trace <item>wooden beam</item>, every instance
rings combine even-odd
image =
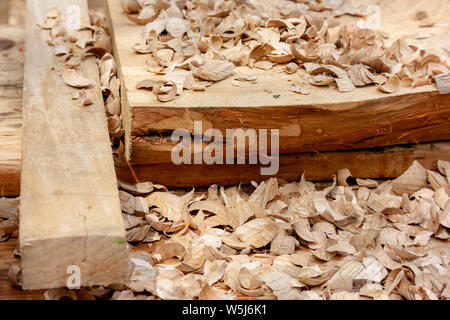
[[[9,16],[9,0],[0,0],[0,24],[8,24]]]
[[[283,72],[284,65],[269,71],[239,67],[235,67],[235,75],[256,75],[257,83],[243,82],[237,87],[232,85],[233,76],[214,84],[204,92],[187,91],[170,102],[164,103],[158,101],[151,91],[136,89],[136,84],[140,81],[158,76],[148,72],[146,60],[151,59],[151,55],[136,54],[133,47],[144,27],[129,21],[124,13],[119,0],[107,0],[107,16],[112,26],[113,48],[122,85],[122,115],[124,120],[126,157],[133,165],[170,164],[171,144],[164,144],[151,138],[161,136],[170,136],[175,129],[185,129],[193,133],[195,121],[202,121],[204,130],[211,128],[220,129],[223,134],[227,128],[280,129],[280,154],[293,154],[367,148],[447,140],[450,135],[450,95],[440,95],[433,84],[417,88],[403,88],[392,94],[381,93],[375,86],[369,86],[346,93],[339,92],[334,88],[310,87],[311,94],[306,96],[290,92],[290,80],[298,79],[303,70],[299,70],[297,74],[289,75]],[[449,7],[448,2],[442,2],[443,10]],[[383,11],[383,16],[390,14]]]
[[[280,155],[280,169],[276,177],[289,181],[297,181],[304,171],[308,180],[319,181],[330,181],[340,168],[348,168],[356,178],[372,178],[381,179],[398,177],[416,160],[428,169],[436,169],[436,164],[438,160],[450,161],[450,141],[430,144],[390,147],[371,149],[316,153],[308,153],[293,155]],[[149,181],[171,187],[208,186],[212,184],[234,185],[266,180],[270,176],[261,176],[259,166],[255,165],[185,165],[177,166],[173,164],[154,164],[150,165],[132,165],[132,171],[128,165],[117,166],[116,171],[119,179],[127,181],[134,182],[136,177],[140,182]]]
[[[96,84],[86,91],[93,101],[92,105],[82,108],[71,98],[76,90],[66,85],[59,74],[51,69],[59,64],[53,53],[53,47],[46,45],[46,32],[37,27],[37,23],[42,22],[49,9],[56,6],[65,17],[69,6],[80,7],[82,26],[89,24],[86,0],[66,0],[57,2],[50,0],[27,0],[26,48],[24,90],[21,192],[20,213],[20,245],[22,266],[23,286],[27,290],[59,287],[66,286],[69,275],[67,268],[72,265],[80,267],[82,285],[108,285],[112,283],[124,283],[127,271],[127,251],[125,243],[125,231],[122,219],[112,155],[100,88],[98,70],[95,58],[91,57],[84,60],[78,72]]]
[[[24,28],[17,26],[0,25],[0,34],[7,36],[0,41],[0,57],[0,197],[7,196],[19,196],[20,182],[21,148],[22,130],[22,94],[23,72],[23,62],[24,58],[23,53]]]
[[[226,129],[242,128],[263,129],[279,129],[280,134],[279,147],[279,154],[297,154],[307,152],[318,152],[359,149],[444,140],[450,138],[450,95],[440,95],[436,91],[412,93],[396,96],[345,104],[313,106],[259,107],[239,108],[232,107],[208,108],[135,107],[131,109],[132,126],[130,145],[130,158],[132,163],[137,164],[170,163],[172,148],[177,144],[169,140],[172,131],[180,127],[194,133],[194,121],[201,120],[204,131],[209,128],[219,129],[225,138]]]

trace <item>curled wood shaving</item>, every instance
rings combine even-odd
[[[130,193],[138,195],[142,195],[150,193],[154,190],[157,189],[166,189],[162,186],[158,185],[154,185],[154,184],[149,182],[132,184],[119,180],[118,179],[118,183],[121,188]]]
[[[0,243],[1,241],[5,241],[10,237],[17,237],[17,232],[19,228],[19,223],[17,218],[12,218],[14,219],[5,220],[0,222]]]
[[[286,71],[288,74],[292,74],[296,72],[299,68],[297,64],[293,62],[292,62],[286,65]]]
[[[151,22],[154,21],[158,14],[158,13],[146,7],[142,9],[142,11],[136,16],[131,14],[127,14],[127,18],[131,21],[137,24],[142,25],[146,25]]]
[[[193,70],[193,75],[203,80],[210,81],[214,81],[216,82],[224,79],[230,76],[234,69],[234,64],[227,61],[221,60],[208,60],[204,64],[197,68]]]
[[[440,94],[444,95],[445,94],[450,94],[450,73],[445,73],[447,74],[439,74],[435,76],[433,78],[436,83],[438,89]]]
[[[426,185],[427,181],[427,173],[424,167],[418,162],[414,161],[411,167],[404,173],[399,177],[392,182],[392,187],[394,192],[400,195],[404,193],[411,194],[417,191],[421,188]]]
[[[295,252],[295,238],[294,238],[290,236],[279,236],[281,237],[276,237],[271,243],[270,252],[276,255],[287,255],[291,254]]]
[[[153,87],[153,93],[159,101],[164,102],[168,102],[174,99],[177,93],[177,87],[176,83],[170,80],[166,80],[163,84],[158,84],[154,86]],[[169,86],[168,92],[167,90],[167,86]]]
[[[404,39],[395,39],[390,46],[385,41],[389,36],[380,29],[378,6],[349,7],[341,1],[324,3],[315,1],[296,3],[283,3],[276,6],[272,3],[244,4],[231,2],[203,5],[180,2],[176,6],[165,1],[135,1],[123,2],[124,11],[128,18],[138,24],[145,24],[141,38],[137,39],[134,49],[141,54],[149,54],[148,70],[157,74],[166,74],[180,68],[192,71],[195,76],[201,79],[214,82],[222,80],[229,76],[233,66],[245,66],[267,70],[278,64],[287,64],[286,73],[295,73],[297,69],[296,65],[314,62],[327,68],[341,68],[349,74],[324,71],[312,76],[310,83],[319,86],[328,86],[335,82],[339,91],[348,92],[366,85],[384,83],[382,73],[387,73],[392,77],[399,76],[402,69],[406,67],[411,68],[411,77],[407,80],[401,79],[404,86],[425,86],[435,74],[426,73],[419,75],[431,62],[443,66],[441,61],[433,54],[427,54],[416,47],[408,45]],[[344,15],[369,16],[365,21],[361,21],[355,26],[345,24],[335,18]],[[393,93],[392,80],[379,89]],[[198,91],[207,89],[204,85],[196,84],[191,88]],[[215,74],[211,71],[213,63],[217,65]],[[236,82],[232,82],[232,86],[237,86]]]
[[[343,186],[347,186],[348,188],[347,179],[350,177],[352,177],[352,175],[349,169],[345,168],[343,169],[338,170],[337,176],[338,184],[339,185]]]
[[[235,233],[240,240],[247,244],[256,248],[264,246],[268,243],[272,241],[276,234],[276,225],[271,219],[265,218],[259,218],[251,221],[241,226],[236,229]]]
[[[447,249],[450,201],[447,176],[450,171],[450,163],[439,160],[438,165],[440,172],[425,170],[425,175],[417,162],[397,180],[375,183],[369,180],[356,179],[358,185],[351,187],[345,185],[346,179],[321,189],[306,180],[280,185],[273,179],[254,185],[254,191],[248,194],[238,187],[220,188],[213,186],[206,195],[191,193],[178,195],[152,190],[151,184],[140,187],[123,183],[124,188],[149,195],[151,209],[144,217],[133,208],[132,213],[124,213],[129,241],[134,245],[130,249],[130,277],[124,287],[113,286],[109,288],[83,288],[79,290],[51,290],[46,293],[47,299],[91,299],[95,298],[130,299],[226,299],[230,298],[295,299],[442,299],[447,297],[445,272],[449,262]],[[16,214],[18,202],[0,200],[0,207],[8,216]],[[223,217],[227,224],[211,226],[204,225],[207,218]],[[398,197],[394,192],[398,188],[407,192]],[[168,230],[184,230],[172,237]],[[127,202],[138,197],[127,195]],[[350,175],[343,169],[343,178]],[[179,223],[168,220],[169,215]]]
[[[72,290],[69,290],[61,288],[56,288],[58,289],[51,289],[45,292],[44,295],[45,296],[46,300],[78,300],[78,298],[76,292]]]
[[[400,85],[400,79],[396,76],[391,76],[386,83],[382,85],[379,85],[378,88],[379,90],[385,93],[393,93],[397,91],[399,89]]]
[[[374,83],[375,79],[373,75],[370,71],[368,67],[362,64],[356,64],[358,65],[349,66],[347,70],[349,77],[355,86],[360,87],[370,84]]]
[[[140,11],[142,7],[138,1],[136,0],[122,0],[122,7],[126,13],[135,13]]]
[[[8,274],[8,278],[9,280],[11,285],[18,288],[22,288],[21,272],[21,268],[19,264],[12,264],[9,269]]]
[[[91,82],[87,79],[78,74],[78,72],[73,69],[69,69],[65,68],[62,75],[65,82],[70,86],[78,88],[85,88],[89,86],[90,86]]]

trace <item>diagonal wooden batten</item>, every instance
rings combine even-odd
[[[77,89],[68,87],[56,70],[59,63],[53,52],[53,48],[46,43],[47,32],[40,29],[36,24],[44,21],[47,11],[56,6],[65,18],[69,9],[80,8],[82,26],[87,26],[89,22],[86,0],[66,0],[62,1],[40,0],[27,0],[26,49],[25,63],[22,154],[20,218],[20,246],[22,261],[23,289],[40,289],[66,286],[73,271],[69,266],[79,266],[81,273],[81,285],[106,285],[125,282],[127,268],[127,252],[125,242],[125,231],[122,219],[112,156],[99,81],[98,68],[94,57],[86,58],[78,72],[95,84],[86,90],[94,104],[83,108],[71,98]]]

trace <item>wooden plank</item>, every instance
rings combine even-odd
[[[365,148],[445,140],[450,136],[450,95],[439,95],[433,85],[416,88],[402,88],[394,94],[384,94],[372,85],[344,94],[332,88],[311,88],[311,95],[303,96],[290,92],[288,79],[294,79],[300,75],[288,76],[281,72],[282,65],[270,72],[242,67],[235,68],[235,74],[252,74],[258,77],[257,84],[243,83],[238,87],[231,85],[232,77],[213,85],[204,92],[185,91],[183,95],[168,103],[160,103],[150,91],[135,89],[137,82],[155,76],[146,71],[146,60],[150,56],[136,54],[132,48],[143,28],[129,21],[123,13],[119,0],[107,0],[107,15],[112,25],[114,50],[122,85],[122,101],[124,124],[126,135],[126,157],[133,164],[169,163],[171,145],[153,138],[159,136],[170,136],[173,130],[183,128],[192,133],[194,121],[201,120],[204,128],[231,129],[235,128],[280,129],[280,154],[291,154]],[[441,1],[443,12],[448,11],[448,2]],[[263,89],[271,89],[272,93],[267,93]],[[440,43],[445,46],[446,40]],[[280,95],[277,99],[274,94]]]
[[[400,146],[372,149],[317,153],[307,153],[296,155],[281,155],[279,160],[280,164],[280,169],[276,177],[289,181],[298,180],[304,171],[308,180],[319,181],[330,181],[340,168],[349,168],[353,175],[360,178],[374,178],[381,179],[398,177],[411,165],[414,160],[418,161],[428,169],[436,169],[436,164],[438,160],[450,161],[450,142],[445,142],[437,143],[406,146]],[[270,176],[260,176],[260,167],[256,165],[185,165],[177,166],[173,164],[153,164],[151,165],[132,165],[132,172],[129,166],[123,165],[115,168],[119,179],[131,182],[135,181],[135,177],[140,181],[150,181],[172,187],[208,186],[212,184],[232,185],[247,184],[253,181],[264,181]]]
[[[306,154],[302,156],[295,155],[281,157],[280,176],[286,179],[297,179],[302,170],[306,170],[308,178],[318,180],[329,180],[334,173],[341,167],[350,167],[353,172],[358,172],[360,177],[380,178],[395,177],[415,159],[432,164],[441,153],[443,159],[448,156],[446,144],[440,143],[435,145],[431,144],[418,147],[401,147],[372,150],[359,150],[343,153],[330,152]],[[2,26],[0,30],[16,40],[15,47],[3,52],[0,56],[0,70],[10,70],[0,74],[0,113],[7,114],[0,116],[0,164],[0,196],[14,196],[19,195],[21,141],[22,75],[22,47],[23,29],[18,27]],[[259,168],[250,169],[246,166],[239,166],[234,170],[193,166],[183,176],[184,181],[180,181],[179,168],[162,165],[156,166],[134,165],[137,175],[141,181],[152,181],[175,187],[186,187],[198,184],[207,186],[212,183],[234,184],[266,178],[259,176]],[[124,179],[134,180],[127,166],[123,167],[118,166],[117,173]],[[158,148],[171,148],[169,143],[161,145],[154,144],[156,156]],[[214,169],[210,175],[202,174]],[[135,148],[140,146],[139,142],[135,141]],[[167,156],[163,151],[161,157]],[[14,129],[14,135],[9,133]]]
[[[5,196],[14,196],[19,194],[20,184],[20,176],[22,125],[22,93],[23,71],[23,48],[24,28],[16,26],[0,25],[0,34],[8,36],[2,42],[5,49],[0,51],[0,197]]]
[[[50,69],[59,65],[52,49],[45,41],[47,34],[37,27],[37,23],[42,22],[49,9],[56,5],[65,18],[68,6],[79,6],[81,14],[81,25],[88,25],[87,0],[67,0],[55,2],[50,0],[28,0],[27,5],[26,50],[24,85],[24,97],[20,218],[20,245],[22,257],[23,285],[25,289],[40,289],[66,286],[68,277],[67,268],[72,265],[80,267],[82,285],[106,285],[125,282],[127,267],[127,252],[125,244],[125,231],[122,219],[111,149],[100,88],[98,70],[95,58],[85,59],[79,72],[96,84],[86,91],[93,101],[91,106],[81,108],[71,98],[76,90],[66,85],[59,74]]]
[[[9,12],[9,0],[0,0],[0,24],[8,24]]]

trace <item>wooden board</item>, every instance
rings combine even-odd
[[[9,3],[8,5],[9,0],[0,0],[0,24],[8,24],[9,10]]]
[[[23,72],[23,46],[24,28],[3,25],[0,28],[0,34],[7,37],[2,41],[4,50],[0,50],[0,197],[18,195],[20,186],[20,175],[22,124],[22,94]]]
[[[67,268],[72,265],[80,267],[82,285],[108,285],[112,283],[124,283],[127,271],[127,252],[125,244],[125,231],[121,214],[117,185],[99,81],[98,69],[94,57],[85,59],[79,72],[95,84],[86,91],[93,101],[93,105],[82,108],[71,98],[76,90],[66,85],[58,73],[51,68],[59,65],[51,47],[46,44],[47,34],[37,27],[37,23],[42,22],[49,9],[56,5],[65,17],[69,6],[79,6],[81,15],[81,25],[89,24],[86,0],[67,0],[55,2],[50,0],[28,0],[27,5],[26,50],[24,81],[24,96],[20,220],[20,247],[22,258],[23,285],[25,289],[40,289],[66,286],[68,277]]]
[[[450,142],[403,146],[387,147],[372,149],[317,153],[307,153],[295,155],[280,155],[280,169],[276,177],[289,181],[298,181],[304,171],[308,180],[319,181],[330,181],[340,168],[348,168],[355,177],[381,179],[398,177],[416,160],[429,169],[436,169],[436,164],[438,160],[450,161]],[[184,165],[177,166],[173,164],[153,164],[149,165],[131,165],[132,171],[129,166],[123,165],[116,168],[117,174],[120,179],[132,182],[137,178],[138,181],[150,181],[176,187],[208,186],[212,184],[227,185],[247,184],[253,181],[267,180],[270,176],[260,176],[260,166],[254,165]]]
[[[115,55],[122,84],[122,102],[126,140],[126,157],[132,164],[145,165],[155,163],[169,163],[171,146],[168,141],[173,130],[183,128],[192,133],[194,121],[202,120],[204,129],[215,128],[222,130],[237,128],[280,129],[280,154],[291,154],[365,148],[444,140],[450,138],[450,95],[439,95],[433,85],[416,88],[403,88],[393,94],[382,93],[374,86],[363,87],[348,93],[342,93],[332,88],[310,87],[311,95],[303,96],[289,91],[289,79],[294,79],[300,75],[287,75],[282,72],[282,66],[269,71],[237,67],[234,75],[249,74],[257,76],[257,84],[243,83],[238,87],[231,86],[232,77],[213,85],[204,92],[185,91],[183,95],[167,103],[160,103],[150,91],[134,89],[138,82],[155,76],[145,70],[147,55],[136,54],[132,47],[144,28],[129,21],[122,11],[119,0],[107,0],[107,15],[112,25]],[[267,93],[263,89],[270,89],[272,93]],[[389,11],[382,11],[383,15],[387,15]]]
[[[450,160],[448,151],[450,147],[448,143],[418,145],[370,150],[356,150],[343,153],[339,152],[310,153],[301,155],[284,155],[280,160],[280,177],[289,180],[296,180],[302,172],[306,171],[308,179],[321,180],[330,180],[337,170],[343,167],[347,167],[360,177],[377,178],[383,178],[396,177],[411,164],[413,160],[418,160],[426,165],[431,166],[439,159]],[[0,196],[19,196],[21,145],[21,124],[22,94],[23,56],[22,49],[23,29],[19,27],[1,26],[0,31],[11,38],[16,40],[16,46],[7,51],[0,52],[0,70],[10,70],[6,73],[0,73],[0,142]],[[136,175],[140,181],[150,181],[162,183],[176,187],[190,187],[194,185],[208,186],[213,183],[233,184],[247,183],[258,178],[259,168],[250,166],[237,166],[233,168],[218,166],[214,167],[206,166],[192,166],[187,170],[180,171],[180,167],[161,164],[159,165],[133,165]],[[135,179],[127,166],[118,166],[116,171],[121,179],[132,181]],[[6,79],[1,75],[7,75]],[[13,126],[8,125],[13,122]]]

